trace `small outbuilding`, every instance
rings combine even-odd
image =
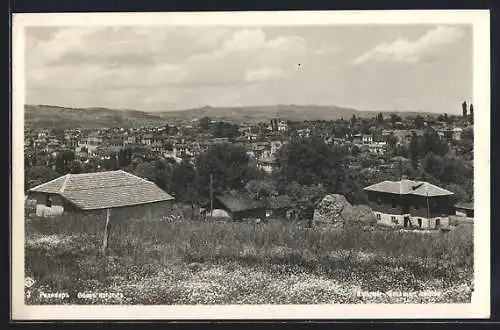
[[[474,203],[470,202],[471,203],[458,203],[454,205],[455,207],[455,213],[457,216],[461,216],[470,218],[474,218]]]
[[[266,203],[263,201],[258,201],[238,194],[234,195],[229,194],[217,197],[214,202],[214,209],[222,209],[226,211],[230,215],[233,220],[240,220],[246,218],[264,218],[266,214]]]

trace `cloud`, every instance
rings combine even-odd
[[[195,27],[112,27],[61,28],[50,33],[32,33],[28,38],[27,61],[27,87],[37,89],[113,89],[137,87],[142,89],[161,86],[187,86],[240,84],[264,78],[265,72],[250,73],[248,80],[244,78],[247,71],[270,67],[274,69],[266,74],[276,76],[278,71],[286,68],[293,69],[291,63],[302,58],[307,48],[304,38],[289,36],[279,36],[268,38],[262,29],[240,29],[219,27],[207,29]],[[45,35],[45,38],[36,38],[40,35]]]
[[[322,46],[313,52],[315,56],[316,55],[330,55],[337,52],[341,50],[341,46],[339,45],[324,45]]]
[[[262,69],[247,71],[244,76],[244,80],[250,82],[265,81],[280,78],[285,76],[285,74],[282,69],[270,68],[264,68],[266,69]]]
[[[452,112],[455,108],[456,99],[470,94],[471,51],[456,52],[445,61],[428,61],[430,54],[445,56],[450,49],[441,48],[458,38],[455,29],[441,27],[425,33],[421,26],[399,28],[395,26],[374,27],[368,35],[357,26],[266,27],[192,26],[157,26],[95,27],[30,27],[26,33],[26,99],[28,103],[66,105],[77,107],[95,106],[152,110],[170,110],[192,108],[206,105],[215,106],[266,104],[331,104],[363,109],[393,109],[390,100],[407,97],[414,101],[400,99],[398,109],[434,107]],[[426,61],[427,68],[413,65],[373,66],[374,71],[367,74],[359,67],[351,67],[352,59],[370,48],[376,48],[358,62],[377,60],[407,63],[414,61]],[[466,50],[471,50],[471,35],[464,29],[465,36],[456,43]],[[396,31],[401,32],[399,40],[387,38]],[[386,88],[380,89],[382,83]]]
[[[391,62],[411,64],[417,63],[424,59],[437,54],[446,46],[455,42],[463,37],[463,32],[459,27],[438,26],[414,41],[403,38],[399,38],[391,43],[383,43],[377,46],[373,49],[355,58],[351,64],[358,65],[372,61],[377,62]]]

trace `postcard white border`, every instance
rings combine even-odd
[[[400,11],[250,12],[160,13],[73,13],[13,14],[12,58],[13,74],[12,148],[13,152],[12,174],[13,178],[12,207],[12,270],[11,295],[13,320],[62,320],[127,319],[142,320],[149,319],[168,320],[201,319],[380,319],[388,318],[407,319],[489,318],[490,313],[490,110],[490,28],[489,11],[485,10],[408,10]],[[275,305],[141,306],[64,306],[30,306],[24,304],[24,158],[23,154],[24,130],[24,28],[30,26],[93,26],[144,25],[195,25],[258,26],[269,25],[388,24],[471,24],[473,28],[473,98],[476,111],[475,118],[474,169],[475,197],[475,234],[474,240],[475,290],[470,304],[440,304],[418,305],[396,304],[348,305]]]

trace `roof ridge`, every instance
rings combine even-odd
[[[65,175],[65,179],[59,191],[61,193],[63,193],[66,187],[68,180],[70,176],[70,173],[69,173]]]
[[[43,187],[49,184],[50,183],[51,183],[62,178],[62,176],[60,176],[58,177],[53,179],[47,182],[41,184],[30,189],[31,190],[38,189]]]
[[[138,176],[128,172],[124,171],[120,169],[121,170],[116,170],[122,172],[137,179],[139,179],[147,183],[154,184],[155,184],[154,182],[150,181]]]

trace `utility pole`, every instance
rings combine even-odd
[[[428,188],[426,191],[426,195],[427,211],[427,216],[429,223],[429,227],[430,225],[430,213],[429,202],[428,197],[429,199],[428,192]]]
[[[210,214],[212,217],[213,213],[213,176],[214,175],[210,174]]]
[[[109,207],[106,212],[106,221],[104,230],[103,241],[102,252],[105,257],[107,256],[108,250],[109,231],[110,219],[110,214],[111,212]]]

